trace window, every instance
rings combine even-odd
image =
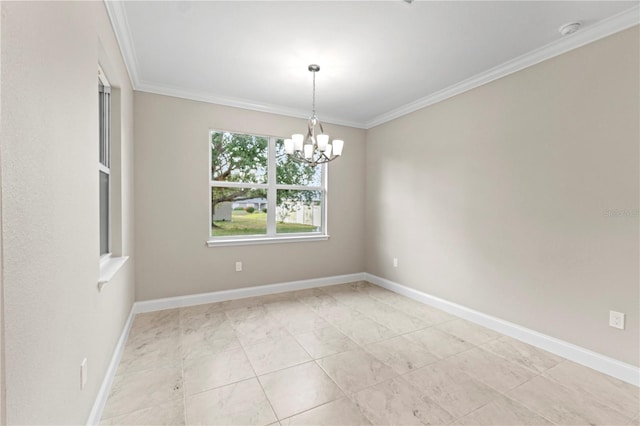
[[[97,188],[99,204],[99,251],[100,255],[98,281],[98,290],[101,291],[104,285],[111,281],[128,260],[128,256],[124,256],[122,252],[122,215],[118,208],[122,203],[121,173],[121,143],[122,139],[121,122],[121,97],[118,88],[111,85],[101,67],[98,66],[98,173]]]
[[[110,185],[111,141],[110,135],[111,117],[111,101],[110,97],[111,91],[109,83],[101,69],[99,69],[98,76],[99,122],[99,162],[98,166],[99,184],[99,196],[100,256],[104,256],[109,254],[111,250],[110,243],[111,222],[110,207]]]
[[[304,239],[326,239],[326,165],[312,167],[289,160],[284,149],[284,140],[279,138],[217,131],[211,131],[209,144],[210,154],[210,200],[211,208],[209,245],[274,241],[288,241]]]

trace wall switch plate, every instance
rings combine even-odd
[[[397,258],[393,258],[393,265],[394,267],[398,267],[398,260]]]
[[[81,364],[80,375],[80,388],[83,389],[85,388],[87,381],[87,358],[84,358]]]
[[[242,270],[242,263],[241,261],[237,261],[236,263],[235,261],[235,271],[237,272],[241,272]]]
[[[612,327],[617,328],[623,330],[625,327],[625,314],[623,313],[618,312],[614,311],[610,311],[609,324]]]

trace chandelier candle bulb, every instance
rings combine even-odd
[[[324,152],[326,149],[328,144],[329,136],[330,135],[325,134],[321,134],[317,136],[317,146],[319,151]]]
[[[332,151],[332,147],[333,148],[331,144],[328,144],[325,151],[324,150],[324,154],[327,158],[331,158]]]
[[[298,151],[299,152],[303,150],[303,146],[304,136],[301,134],[293,134],[292,136],[294,151]]]
[[[343,148],[344,142],[345,141],[337,139],[333,141],[333,152],[334,156],[341,156]]]
[[[285,138],[284,143],[285,150],[288,155],[292,155],[294,152],[294,144],[292,139],[286,139]]]
[[[314,145],[312,144],[308,144],[304,145],[304,155],[305,159],[312,159],[313,155]]]

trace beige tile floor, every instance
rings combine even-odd
[[[487,425],[639,425],[640,404],[638,388],[482,327],[364,282],[348,284],[143,314],[136,317],[100,423],[106,425],[190,425],[209,424],[232,425],[417,425],[424,424]]]

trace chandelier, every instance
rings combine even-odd
[[[339,139],[334,139],[330,144],[329,139],[329,135],[324,132],[322,123],[317,119],[315,108],[315,73],[320,70],[319,65],[313,64],[308,66],[308,70],[313,73],[313,91],[312,114],[308,121],[306,137],[302,134],[293,134],[291,139],[284,139],[285,150],[291,160],[301,163],[305,163],[313,167],[319,164],[327,163],[341,156],[343,148],[344,141]],[[318,134],[316,128],[320,128]]]

